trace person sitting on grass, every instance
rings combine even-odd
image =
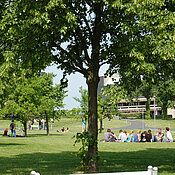
[[[3,137],[4,136],[10,136],[8,134],[8,130],[7,127],[4,131]]]
[[[141,133],[141,137],[140,142],[146,142],[146,136],[147,132],[145,131]]]
[[[25,133],[23,129],[22,128],[21,133],[20,135],[16,135],[16,137],[25,137]]]
[[[150,129],[149,129],[145,136],[146,140],[146,142],[152,142],[152,134]]]
[[[25,133],[23,129],[21,131],[21,137],[24,137],[25,135]]]
[[[128,131],[124,130],[124,134],[126,135],[126,139],[124,140],[127,140],[129,135],[130,134],[126,132]]]
[[[62,133],[66,133],[65,132],[64,126],[61,130]]]
[[[111,133],[111,129],[107,129],[107,132],[104,133],[104,141],[107,142],[115,142],[116,135],[115,137],[115,135]]]
[[[127,139],[126,138],[125,142],[133,142],[134,140],[133,135],[134,131],[132,129],[129,133],[129,135]]]
[[[127,139],[127,135],[122,131],[124,130],[120,130],[119,133],[120,133],[119,136],[118,140],[119,142],[123,142]]]
[[[153,136],[153,139],[152,137],[153,142],[162,142],[164,135],[164,134],[161,129],[162,128],[158,128],[158,133]]]
[[[167,137],[164,136],[163,138],[163,142],[173,142],[173,138],[171,132],[170,132],[168,127],[166,127],[165,132],[167,133]]]
[[[134,137],[134,142],[139,142],[140,140],[140,135],[141,131],[139,130],[138,130]]]

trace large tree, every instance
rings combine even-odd
[[[144,48],[146,41],[154,41],[151,45],[155,51],[164,55],[168,53],[166,59],[170,58],[170,51],[172,48],[171,43],[165,48],[166,52],[163,50],[166,43],[161,44],[162,37],[164,37],[164,29],[168,24],[170,31],[173,24],[174,15],[166,5],[166,0],[152,0],[148,1],[138,0],[125,0],[121,1],[99,0],[49,0],[41,1],[35,0],[31,1],[23,0],[18,0],[12,1],[8,0],[6,6],[7,9],[3,11],[1,23],[1,30],[3,30],[3,42],[10,42],[10,48],[20,60],[24,67],[28,66],[33,70],[41,69],[53,61],[58,64],[59,68],[63,69],[65,73],[79,72],[85,76],[88,87],[88,134],[92,141],[88,149],[88,166],[90,170],[97,170],[97,138],[98,134],[97,121],[97,90],[99,79],[99,70],[102,65],[106,63],[111,64],[111,70],[115,67],[121,74],[125,78],[132,75],[133,69],[137,79],[138,75],[137,72],[144,62],[144,69],[150,70],[150,65],[154,65],[155,59],[144,61],[145,55],[147,48]],[[164,38],[164,40],[170,40],[168,36],[168,39]],[[155,68],[151,66],[152,70]]]

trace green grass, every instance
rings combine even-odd
[[[53,128],[60,129],[64,126],[70,128],[70,133],[65,133],[65,134],[55,131],[51,131],[51,135],[47,137],[44,130],[40,131],[37,130],[29,131],[29,137],[25,138],[20,138],[0,137],[0,149],[1,147],[0,156],[0,175],[8,174],[17,175],[27,175],[32,170],[38,171],[42,175],[46,175],[69,174],[75,172],[79,170],[78,166],[80,161],[76,156],[76,153],[80,146],[80,145],[73,146],[74,140],[72,138],[75,133],[81,131],[81,127],[80,120],[70,119],[62,119],[58,122],[55,122]],[[102,172],[109,172],[132,171],[140,171],[147,170],[147,165],[157,166],[159,169],[159,175],[175,175],[175,168],[174,164],[175,160],[175,143],[107,143],[99,142],[99,152],[100,156],[99,165],[99,170]],[[125,122],[117,120],[110,120],[112,121],[105,120],[104,123],[105,128],[114,128],[125,124]],[[0,121],[0,126],[7,125],[3,127],[5,128],[9,125],[10,121]],[[99,139],[103,138],[103,133],[99,135]]]
[[[77,132],[81,132],[81,120],[79,119],[63,118],[62,119],[58,121],[56,119],[55,123],[50,124],[49,123],[50,129],[52,124],[52,130],[60,130],[64,127],[65,129],[68,128],[70,129],[70,131],[75,133]],[[126,125],[126,122],[121,120],[111,120],[105,119],[104,118],[103,123],[104,128],[114,128],[124,126],[129,124],[128,122]],[[0,120],[0,129],[2,129],[9,128],[11,121],[9,120]],[[29,131],[29,135],[31,133],[33,134],[38,133],[43,134],[47,131],[38,131],[35,127],[33,131]],[[20,122],[15,121],[15,123],[17,127],[17,129],[20,125],[22,129],[22,126]],[[35,123],[36,126],[39,123]],[[35,132],[36,131],[38,132]]]

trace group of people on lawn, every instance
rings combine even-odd
[[[11,137],[9,136],[14,137],[24,137],[25,135],[23,128],[21,131],[21,134],[19,135],[16,134],[16,126],[14,122],[14,120],[12,120],[12,124],[11,122],[10,127],[11,135],[8,134],[8,130],[7,127],[4,131],[3,137],[4,136],[8,136]]]
[[[29,120],[29,130],[33,129],[32,125],[34,125],[34,123],[38,123],[39,129],[40,131],[43,127],[44,131],[47,127],[47,123],[45,119],[40,120],[42,119],[31,119],[33,120]],[[54,123],[54,120],[51,118],[49,122],[50,123]]]
[[[108,130],[104,133],[104,137],[103,141],[106,142],[173,142],[173,138],[171,132],[170,132],[168,127],[165,128],[166,135],[166,137],[164,133],[163,133],[161,128],[159,128],[157,133],[154,135],[152,135],[151,130],[141,132],[139,129],[135,135],[134,136],[134,132],[132,129],[128,134],[127,131],[119,130],[119,134],[118,138],[111,130],[112,129],[106,129]]]

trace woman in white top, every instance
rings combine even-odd
[[[166,142],[173,142],[173,138],[171,132],[170,132],[168,127],[166,127],[165,132],[167,132],[167,137],[165,139]]]

